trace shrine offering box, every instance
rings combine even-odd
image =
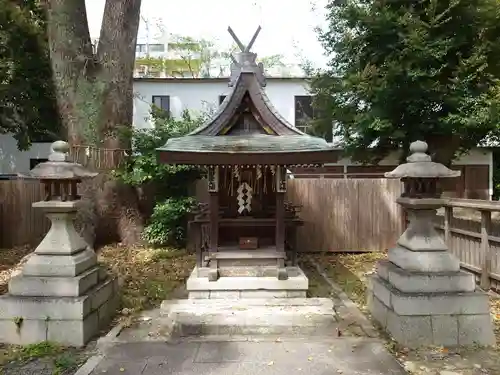
[[[256,237],[240,237],[239,240],[239,245],[240,249],[247,250],[254,250],[258,248],[258,238]]]

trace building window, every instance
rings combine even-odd
[[[39,164],[48,161],[48,159],[40,158],[30,158],[30,170],[34,168]]]
[[[219,98],[219,104],[220,106],[225,99],[226,97],[226,95],[220,95]]]
[[[153,95],[152,100],[153,105],[167,113],[170,113],[170,97],[168,96],[154,96]]]
[[[312,96],[294,96],[295,108],[295,126],[300,130],[306,133],[309,127],[310,127],[311,121],[314,117],[314,111],[312,105]]]
[[[149,44],[149,52],[165,52],[165,45],[163,44]]]

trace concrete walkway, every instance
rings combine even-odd
[[[350,337],[333,339],[309,338],[266,339],[233,339],[231,341],[190,339],[167,343],[155,342],[143,342],[116,344],[108,348],[102,357],[96,360],[97,365],[86,374],[94,375],[103,374],[158,375],[162,374],[203,375],[213,374],[224,375],[243,375],[247,374],[270,375],[293,375],[303,373],[309,375],[330,375],[334,374],[357,375],[402,375],[406,373],[397,362],[386,350],[381,342],[375,339]]]

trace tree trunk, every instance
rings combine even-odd
[[[139,23],[141,0],[107,0],[105,7],[97,54],[93,54],[86,14],[85,0],[46,0],[47,7],[50,53],[57,94],[59,110],[65,126],[70,144],[101,147],[107,149],[130,149],[130,140],[121,135],[120,127],[131,127],[133,112],[133,70],[135,59],[135,48]],[[139,242],[143,224],[135,189],[120,182],[107,175],[101,175],[96,180],[82,184],[83,197],[91,202],[81,215],[85,232],[90,228],[94,231],[93,239],[100,244],[115,240],[121,241],[125,245],[131,245]],[[116,167],[120,161],[117,157],[114,161]],[[87,239],[91,238],[88,233],[83,233]]]
[[[83,143],[83,129],[89,126],[88,120],[82,110],[80,93],[77,89],[79,82],[87,80],[91,71],[95,68],[95,64],[87,21],[86,9],[84,0],[47,0],[45,4],[47,11],[47,25],[51,64],[55,83],[57,103],[63,125],[68,135],[68,141],[75,146]]]

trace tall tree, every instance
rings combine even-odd
[[[364,161],[377,161],[394,149],[407,149],[410,142],[417,139],[425,139],[436,161],[449,164],[458,151],[473,148],[486,136],[496,129],[499,121],[500,92],[498,83],[500,76],[500,42],[500,7],[497,0],[421,0],[417,1],[399,0],[330,0],[328,6],[328,26],[320,35],[320,39],[331,58],[327,69],[312,81],[312,91],[315,96],[315,105],[324,116],[315,123],[316,132],[323,133],[333,126],[335,135],[341,137],[348,151],[356,159]]]
[[[49,140],[60,137],[60,120],[57,112],[55,96],[51,75],[46,36],[46,25],[43,11],[37,0],[0,0],[0,133],[11,133],[17,140],[19,149],[27,149],[32,142],[40,139]]]
[[[57,95],[58,108],[71,145],[94,146],[109,149],[130,149],[130,138],[120,136],[126,132],[118,131],[120,127],[131,127],[133,111],[133,72],[135,57],[135,49],[140,16],[141,0],[106,0],[99,42],[94,54],[88,26],[85,0],[46,0],[47,9],[48,31],[51,61]],[[137,195],[134,190],[111,178],[102,178],[103,187],[96,198],[98,215],[101,219],[96,228],[107,233],[116,228],[117,239],[126,244],[134,243],[139,240],[142,227],[142,222],[137,202]],[[108,219],[109,225],[104,225],[104,219]]]

